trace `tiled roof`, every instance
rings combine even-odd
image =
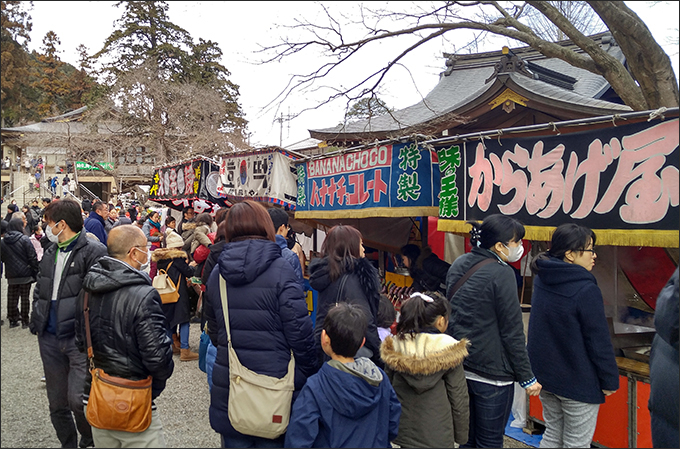
[[[493,79],[485,83],[495,72],[494,66],[502,56],[501,50],[471,55],[452,55],[455,60],[449,74],[441,73],[439,82],[429,94],[419,103],[383,116],[338,125],[331,128],[313,130],[309,132],[323,134],[351,134],[377,132],[393,132],[428,122],[447,113],[454,112],[479,97],[494,85]],[[546,58],[531,47],[521,47],[511,51],[523,59],[576,79],[572,90],[556,86],[543,81],[533,79],[516,72],[510,74],[513,81],[523,88],[539,97],[568,104],[579,110],[593,109],[593,113],[602,114],[631,111],[630,107],[598,99],[608,90],[609,84],[603,77],[573,66],[560,59],[554,58]],[[608,53],[623,62],[625,58],[621,50],[613,41],[607,32],[593,36]],[[583,52],[569,41],[562,41],[562,45],[576,51]]]

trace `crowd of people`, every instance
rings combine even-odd
[[[200,355],[189,347],[190,322],[196,318],[207,337],[206,380],[210,393],[209,418],[224,447],[455,447],[501,447],[512,404],[515,382],[542,401],[546,428],[541,447],[590,447],[600,404],[619,388],[618,372],[604,312],[602,295],[591,271],[597,258],[594,231],[572,223],[556,228],[548,251],[535,258],[531,267],[535,274],[528,342],[525,337],[515,273],[509,264],[523,257],[524,225],[507,215],[490,215],[481,222],[470,221],[472,250],[447,265],[426,248],[403,247],[405,264],[413,274],[416,288],[397,313],[382,291],[376,266],[367,258],[361,233],[352,226],[336,225],[328,231],[318,257],[309,261],[309,283],[318,293],[315,323],[310,319],[305,298],[304,268],[289,239],[290,227],[286,211],[251,201],[239,202],[212,215],[184,208],[179,222],[171,214],[163,221],[156,210],[139,217],[98,201],[90,205],[65,199],[49,203],[30,224],[31,207],[21,212],[8,207],[9,221],[3,223],[2,258],[8,283],[8,318],[13,328],[20,322],[37,336],[44,369],[51,422],[63,447],[164,447],[163,425],[152,400],[150,422],[144,431],[130,432],[90,426],[86,414],[92,391],[91,367],[134,382],[152,376],[152,399],[159,397],[174,369],[174,354],[183,362],[196,361]],[[243,422],[255,420],[254,411],[231,399],[236,384],[247,382],[241,369],[257,375],[261,382],[287,383],[290,397],[258,389],[262,399],[254,408],[283,405],[284,412],[267,415],[255,432]],[[653,383],[650,407],[658,441],[677,442],[677,422],[668,424],[667,406]],[[674,335],[654,345],[663,353],[652,357],[660,365],[674,356],[677,381],[677,316]],[[154,278],[167,275],[178,294],[166,302],[154,284]],[[667,294],[674,298],[677,315],[678,270]],[[664,377],[673,364],[672,360],[663,365]],[[35,282],[32,305],[28,295]],[[89,314],[84,315],[84,297]]]

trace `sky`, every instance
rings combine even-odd
[[[310,138],[308,130],[333,127],[342,121],[347,101],[340,101],[300,113],[321,103],[336,86],[348,84],[383,66],[379,64],[403,50],[405,40],[383,44],[358,56],[351,66],[313,91],[293,95],[281,104],[276,97],[284,90],[292,75],[309,72],[319,66],[321,59],[312,55],[297,55],[280,62],[261,64],[261,47],[278,43],[281,36],[293,33],[285,27],[302,16],[315,22],[320,19],[320,5],[310,2],[231,2],[169,1],[169,20],[188,31],[196,43],[199,38],[215,41],[223,52],[222,64],[231,72],[230,80],[240,86],[240,103],[247,119],[251,146],[281,145],[285,146]],[[33,24],[29,50],[39,50],[47,31],[54,31],[60,39],[60,59],[77,66],[77,47],[84,43],[91,55],[101,49],[105,40],[114,30],[114,21],[122,16],[123,9],[108,1],[35,1],[30,12]],[[443,52],[453,53],[461,51],[454,46],[463,40],[431,42],[408,57],[387,76],[378,95],[391,108],[400,109],[417,103],[435,87],[440,73],[445,70]],[[645,22],[670,57],[677,77],[678,71],[678,43],[679,2],[637,2],[626,2]],[[356,14],[356,2],[322,2],[333,14]],[[498,37],[475,51],[496,51],[508,43]],[[383,6],[387,2],[363,2]]]

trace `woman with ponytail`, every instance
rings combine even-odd
[[[451,317],[447,333],[457,339],[468,338],[472,343],[468,356],[463,363],[470,399],[469,443],[460,447],[502,447],[504,431],[509,417],[513,400],[514,382],[518,382],[531,395],[538,395],[541,388],[533,374],[527,353],[521,309],[517,292],[518,288],[514,270],[507,264],[520,260],[523,252],[522,239],[525,234],[524,226],[518,221],[505,215],[495,214],[487,217],[481,224],[475,221],[467,222],[472,225],[471,236],[472,251],[456,258],[447,275],[447,296],[451,305]],[[469,273],[469,277],[463,284],[457,285]]]
[[[402,447],[454,447],[454,443],[463,444],[468,441],[469,411],[469,399],[462,363],[467,354],[468,339],[463,339],[459,341],[444,333],[448,325],[450,310],[449,302],[438,292],[429,291],[422,293],[415,292],[402,305],[396,336],[387,336],[381,347],[381,354],[387,374],[402,406],[398,435],[394,443]]]

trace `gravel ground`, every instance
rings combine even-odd
[[[0,331],[1,363],[1,409],[0,448],[59,448],[60,444],[50,421],[45,385],[41,380],[43,370],[38,348],[37,337],[21,327],[9,329],[6,304],[7,284],[4,275],[1,281],[2,294],[1,317],[5,322]],[[156,401],[162,420],[168,447],[186,448],[195,447],[205,448],[220,447],[220,438],[210,427],[208,413],[210,398],[205,374],[199,370],[197,361],[179,362],[179,356],[175,356],[175,369],[164,391]],[[191,324],[190,347],[198,351],[200,333],[199,324]],[[504,447],[521,448],[531,447],[505,436]]]

